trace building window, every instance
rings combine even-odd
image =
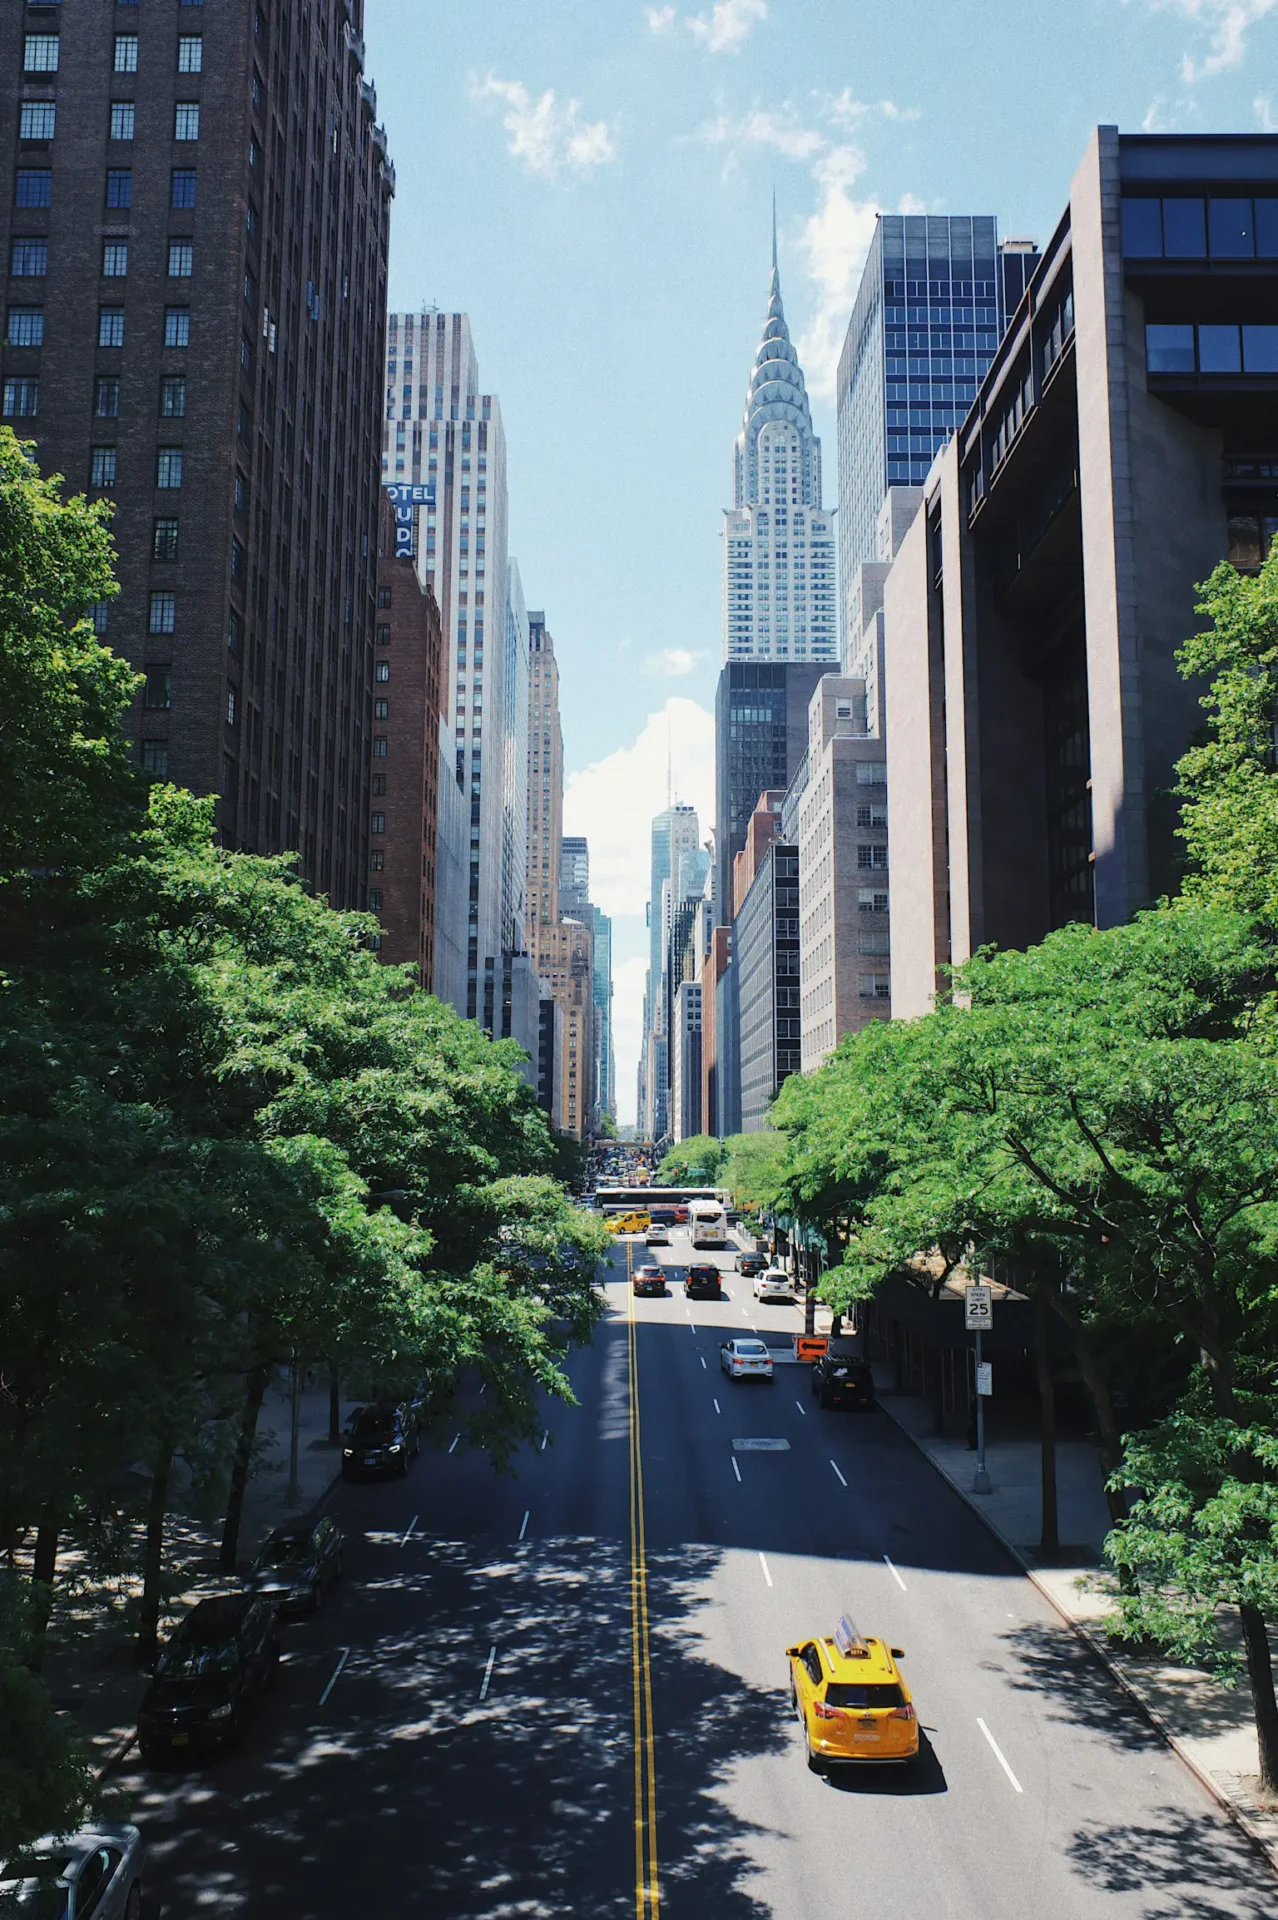
[[[182,73],[197,74],[202,71],[202,35],[180,35],[178,39],[177,62],[177,72]]]
[[[188,309],[166,308],[165,316],[164,344],[166,348],[185,348],[189,347],[190,323],[190,313]]]
[[[47,274],[48,244],[43,240],[16,240],[11,243],[10,272],[12,277],[43,277]]]
[[[20,208],[46,208],[51,205],[52,189],[52,169],[35,169],[19,169],[16,175],[15,194],[15,205]]]
[[[87,611],[90,620],[94,631],[99,636],[104,634],[108,631],[109,609],[109,603],[104,600],[92,602]]]
[[[5,379],[3,391],[3,414],[7,417],[35,417],[38,412],[38,402],[39,384],[37,380],[28,378]]]
[[[177,561],[178,556],[178,545],[179,523],[177,518],[161,517],[155,519],[153,525],[153,560],[159,562]]]
[[[103,245],[102,271],[103,277],[126,277],[128,270],[128,246],[127,242],[109,241]]]
[[[129,73],[136,72],[138,68],[139,37],[135,34],[116,34],[114,42],[114,71],[118,73]]]
[[[373,848],[370,852],[370,868],[375,871],[382,871],[384,867],[384,850],[380,848]]]
[[[141,743],[141,764],[143,771],[157,777],[166,777],[168,771],[167,742],[163,741],[144,739]]]
[[[157,457],[157,477],[156,484],[158,489],[179,489],[182,484],[183,450],[178,448],[160,448]]]
[[[859,952],[866,956],[887,956],[890,951],[890,937],[887,929],[872,929],[862,928],[859,933]]]
[[[199,133],[200,105],[196,102],[180,102],[175,104],[174,139],[180,142],[190,142],[198,139]]]
[[[58,72],[60,42],[58,34],[30,33],[25,36],[24,51],[24,73],[29,74]]]
[[[887,870],[887,846],[871,845],[862,843],[857,846],[857,868],[864,870]]]
[[[374,758],[387,758],[387,736],[374,736],[372,750]]]
[[[871,888],[859,888],[858,893],[858,911],[862,913],[881,913],[886,914],[889,910],[889,896],[887,892]]]
[[[193,243],[182,239],[181,241],[170,241],[168,251],[168,278],[189,278],[193,276]]]
[[[373,774],[371,790],[374,797],[383,797],[386,792],[386,774]]]
[[[390,662],[380,661],[375,664],[375,680],[379,682],[388,682],[390,677]]]
[[[228,651],[234,656],[238,658],[241,650],[241,625],[239,615],[233,611],[229,615],[228,632]]]
[[[370,888],[368,892],[368,904],[370,912],[381,912],[383,908],[383,894],[381,888]]]
[[[379,608],[389,608],[392,604],[392,589],[388,586],[378,586],[377,595],[377,604]]]
[[[120,380],[114,376],[98,377],[95,384],[94,415],[99,418],[116,418],[119,414]]]
[[[40,347],[44,342],[44,314],[41,308],[10,307],[8,311],[6,336],[7,344],[14,347]]]
[[[385,720],[389,718],[389,701],[385,698],[379,698],[374,701],[374,719]]]
[[[132,141],[135,136],[135,104],[131,102],[112,102],[110,112],[110,138],[114,141]]]
[[[47,141],[54,139],[56,122],[56,104],[51,102],[24,102],[21,107],[20,118],[20,139]]]
[[[859,998],[883,1001],[890,1000],[890,976],[882,973],[859,975]]]
[[[167,665],[147,665],[144,670],[145,679],[143,704],[147,710],[168,710],[171,705],[171,668]]]
[[[153,634],[172,634],[176,627],[176,594],[166,591],[159,591],[151,593],[149,611],[149,631]]]
[[[171,174],[171,195],[170,204],[172,209],[181,210],[193,209],[196,205],[197,172],[193,169],[172,169]]]
[[[110,169],[106,176],[106,207],[116,209],[128,209],[131,205],[131,189],[132,175],[129,169]]]
[[[370,822],[370,832],[375,835],[381,835],[385,833],[385,813],[380,811],[371,813]]]
[[[186,381],[184,376],[165,377],[162,382],[160,413],[162,417],[184,417],[186,413]]]
[[[886,828],[888,823],[886,803],[860,803],[857,808],[856,824],[858,828]]]
[[[390,629],[388,625],[379,625],[376,629],[376,643],[378,647],[390,646]]]
[[[91,462],[90,487],[101,490],[109,490],[114,488],[116,482],[117,460],[117,452],[115,448],[98,446],[91,449]]]
[[[236,688],[232,685],[228,684],[226,692],[226,724],[233,727],[236,723],[237,703],[237,695]]]
[[[886,784],[886,763],[860,760],[857,764],[857,784],[865,786]]]
[[[125,326],[123,308],[101,308],[99,312],[98,347],[122,347],[124,343]]]

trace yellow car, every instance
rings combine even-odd
[[[645,1212],[632,1211],[609,1217],[607,1223],[611,1232],[617,1235],[646,1231],[650,1223],[650,1215]]]
[[[845,1615],[839,1622],[834,1636],[806,1640],[788,1648],[791,1699],[803,1728],[809,1768],[819,1772],[829,1764],[905,1763],[916,1759],[919,1749],[919,1728],[911,1694],[897,1663],[904,1653],[878,1639],[861,1635]]]

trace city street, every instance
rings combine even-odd
[[[628,1299],[625,1243],[611,1257],[608,1319],[571,1369],[580,1405],[548,1412],[548,1437],[503,1477],[463,1448],[425,1450],[404,1482],[338,1487],[329,1503],[348,1534],[345,1583],[318,1618],[285,1627],[281,1682],[238,1753],[204,1767],[161,1773],[123,1768],[151,1854],[151,1895],[166,1918],[202,1909],[252,1920],[411,1913],[461,1920],[544,1915],[732,1920],[874,1913],[888,1920],[1137,1920],[1259,1920],[1275,1911],[1275,1880],[887,1414],[821,1411],[809,1395],[807,1369],[778,1362],[773,1383],[732,1383],[719,1371],[719,1341],[756,1328],[784,1355],[798,1310],[753,1302],[749,1281],[731,1273],[723,1303]],[[925,1735],[916,1769],[809,1774],[787,1695],[786,1644],[830,1630],[843,1612],[901,1647]],[[677,1236],[662,1263],[681,1270],[688,1244]]]

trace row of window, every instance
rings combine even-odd
[[[45,278],[48,270],[48,242],[41,240],[24,239],[11,242],[10,275],[14,278]],[[167,277],[177,279],[191,279],[194,271],[194,242],[184,238],[169,240],[167,256]],[[101,270],[102,277],[116,279],[128,277],[129,268],[129,241],[108,240],[103,243]]]
[[[1178,374],[1278,374],[1278,325],[1201,324],[1148,324],[1146,328],[1146,366],[1149,373]]]
[[[59,72],[60,67],[60,37],[58,33],[30,32],[25,35],[23,71],[29,75]],[[197,34],[184,34],[178,36],[176,71],[183,74],[198,74],[202,72],[203,58],[203,37]],[[139,53],[139,35],[129,33],[119,33],[114,36],[113,57],[113,71],[117,73],[134,73],[138,71]]]
[[[1206,259],[1278,258],[1278,198],[1171,196],[1163,197],[1125,197],[1122,202],[1122,247],[1125,258]]]

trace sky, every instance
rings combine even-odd
[[[590,839],[593,899],[613,920],[619,1118],[633,1120],[644,970],[649,820],[672,792],[713,825],[713,690],[720,662],[720,528],[730,494],[732,448],[766,308],[772,192],[777,194],[782,291],[823,442],[826,505],[838,498],[832,393],[835,367],[877,210],[997,215],[1001,235],[1050,237],[1092,128],[1195,132],[1278,131],[1278,0],[891,0],[708,0],[676,6],[633,0],[365,0],[366,63],[398,175],[391,227],[390,306],[433,304],[470,313],[483,389],[499,395],[508,440],[511,538],[529,605],[544,609],[560,663],[566,770],[565,830]]]

